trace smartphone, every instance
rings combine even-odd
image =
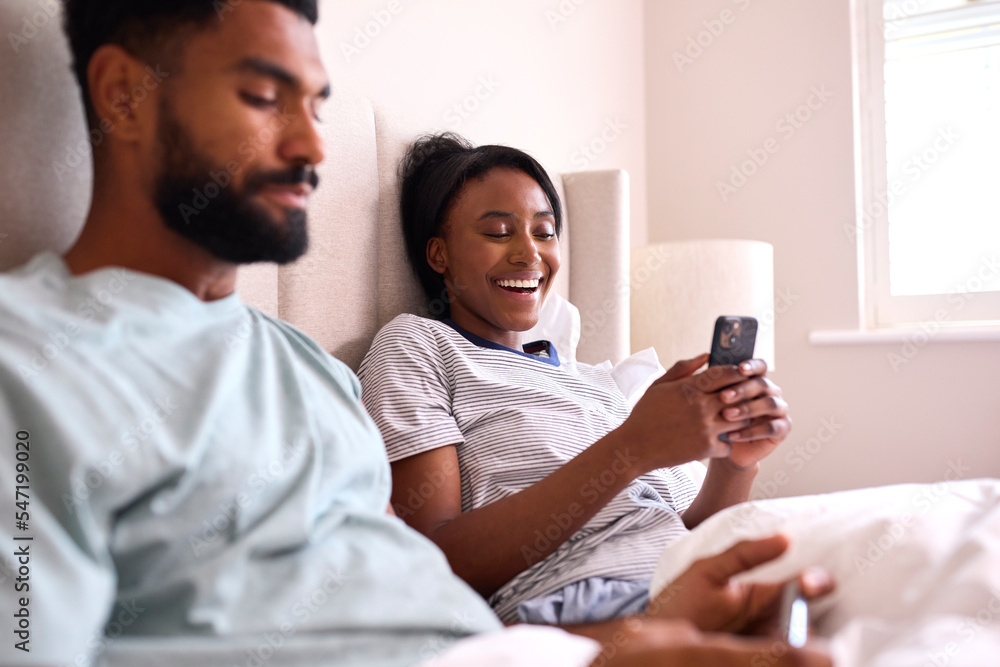
[[[758,324],[756,319],[752,317],[720,316],[716,321],[710,353],[709,365],[737,365],[752,358],[755,342]]]
[[[783,591],[779,619],[779,637],[784,640],[792,647],[800,648],[805,645],[808,637],[809,623],[808,603],[803,596],[796,581],[791,581],[785,585]]]

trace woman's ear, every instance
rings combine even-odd
[[[448,265],[446,244],[443,238],[439,237],[433,237],[428,240],[426,252],[427,261],[430,267],[437,273],[444,274]]]

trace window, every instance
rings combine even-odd
[[[858,212],[856,223],[844,229],[858,244],[863,328],[880,328],[936,321],[940,324],[1000,323],[1000,0],[856,0],[855,31]]]

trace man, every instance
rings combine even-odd
[[[1,496],[17,500],[16,522],[0,522],[2,549],[14,552],[14,569],[0,596],[4,664],[414,664],[437,653],[458,638],[498,631],[502,628],[485,603],[451,573],[441,552],[388,513],[389,470],[378,432],[360,405],[355,377],[299,331],[243,305],[233,291],[238,264],[262,261],[289,263],[307,250],[306,200],[318,183],[314,169],[324,156],[315,121],[329,89],[314,36],[315,2],[290,0],[67,1],[66,22],[89,123],[107,136],[95,149],[93,201],[82,234],[64,258],[45,253],[0,279],[0,438],[16,438],[0,461]],[[688,623],[663,619],[686,617],[703,629],[748,629],[772,619],[776,588],[728,585],[730,575],[776,556],[786,545],[773,540],[747,543],[691,569],[684,587],[699,594],[663,598],[662,618],[632,619],[573,629],[606,643],[607,664],[749,664],[755,656],[795,664],[829,664],[816,653],[774,647],[774,642],[703,635]],[[40,343],[53,337],[71,340],[39,364],[31,363]]]

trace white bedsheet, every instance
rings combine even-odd
[[[781,532],[791,537],[792,547],[781,558],[743,576],[752,581],[775,581],[790,578],[806,566],[817,564],[827,567],[838,581],[838,591],[810,606],[818,635],[828,638],[837,666],[918,667],[997,667],[1000,663],[1000,480],[985,479],[925,485],[903,485],[812,496],[744,503],[715,515],[663,552],[650,590],[656,593],[697,559],[726,549],[737,541]]]

